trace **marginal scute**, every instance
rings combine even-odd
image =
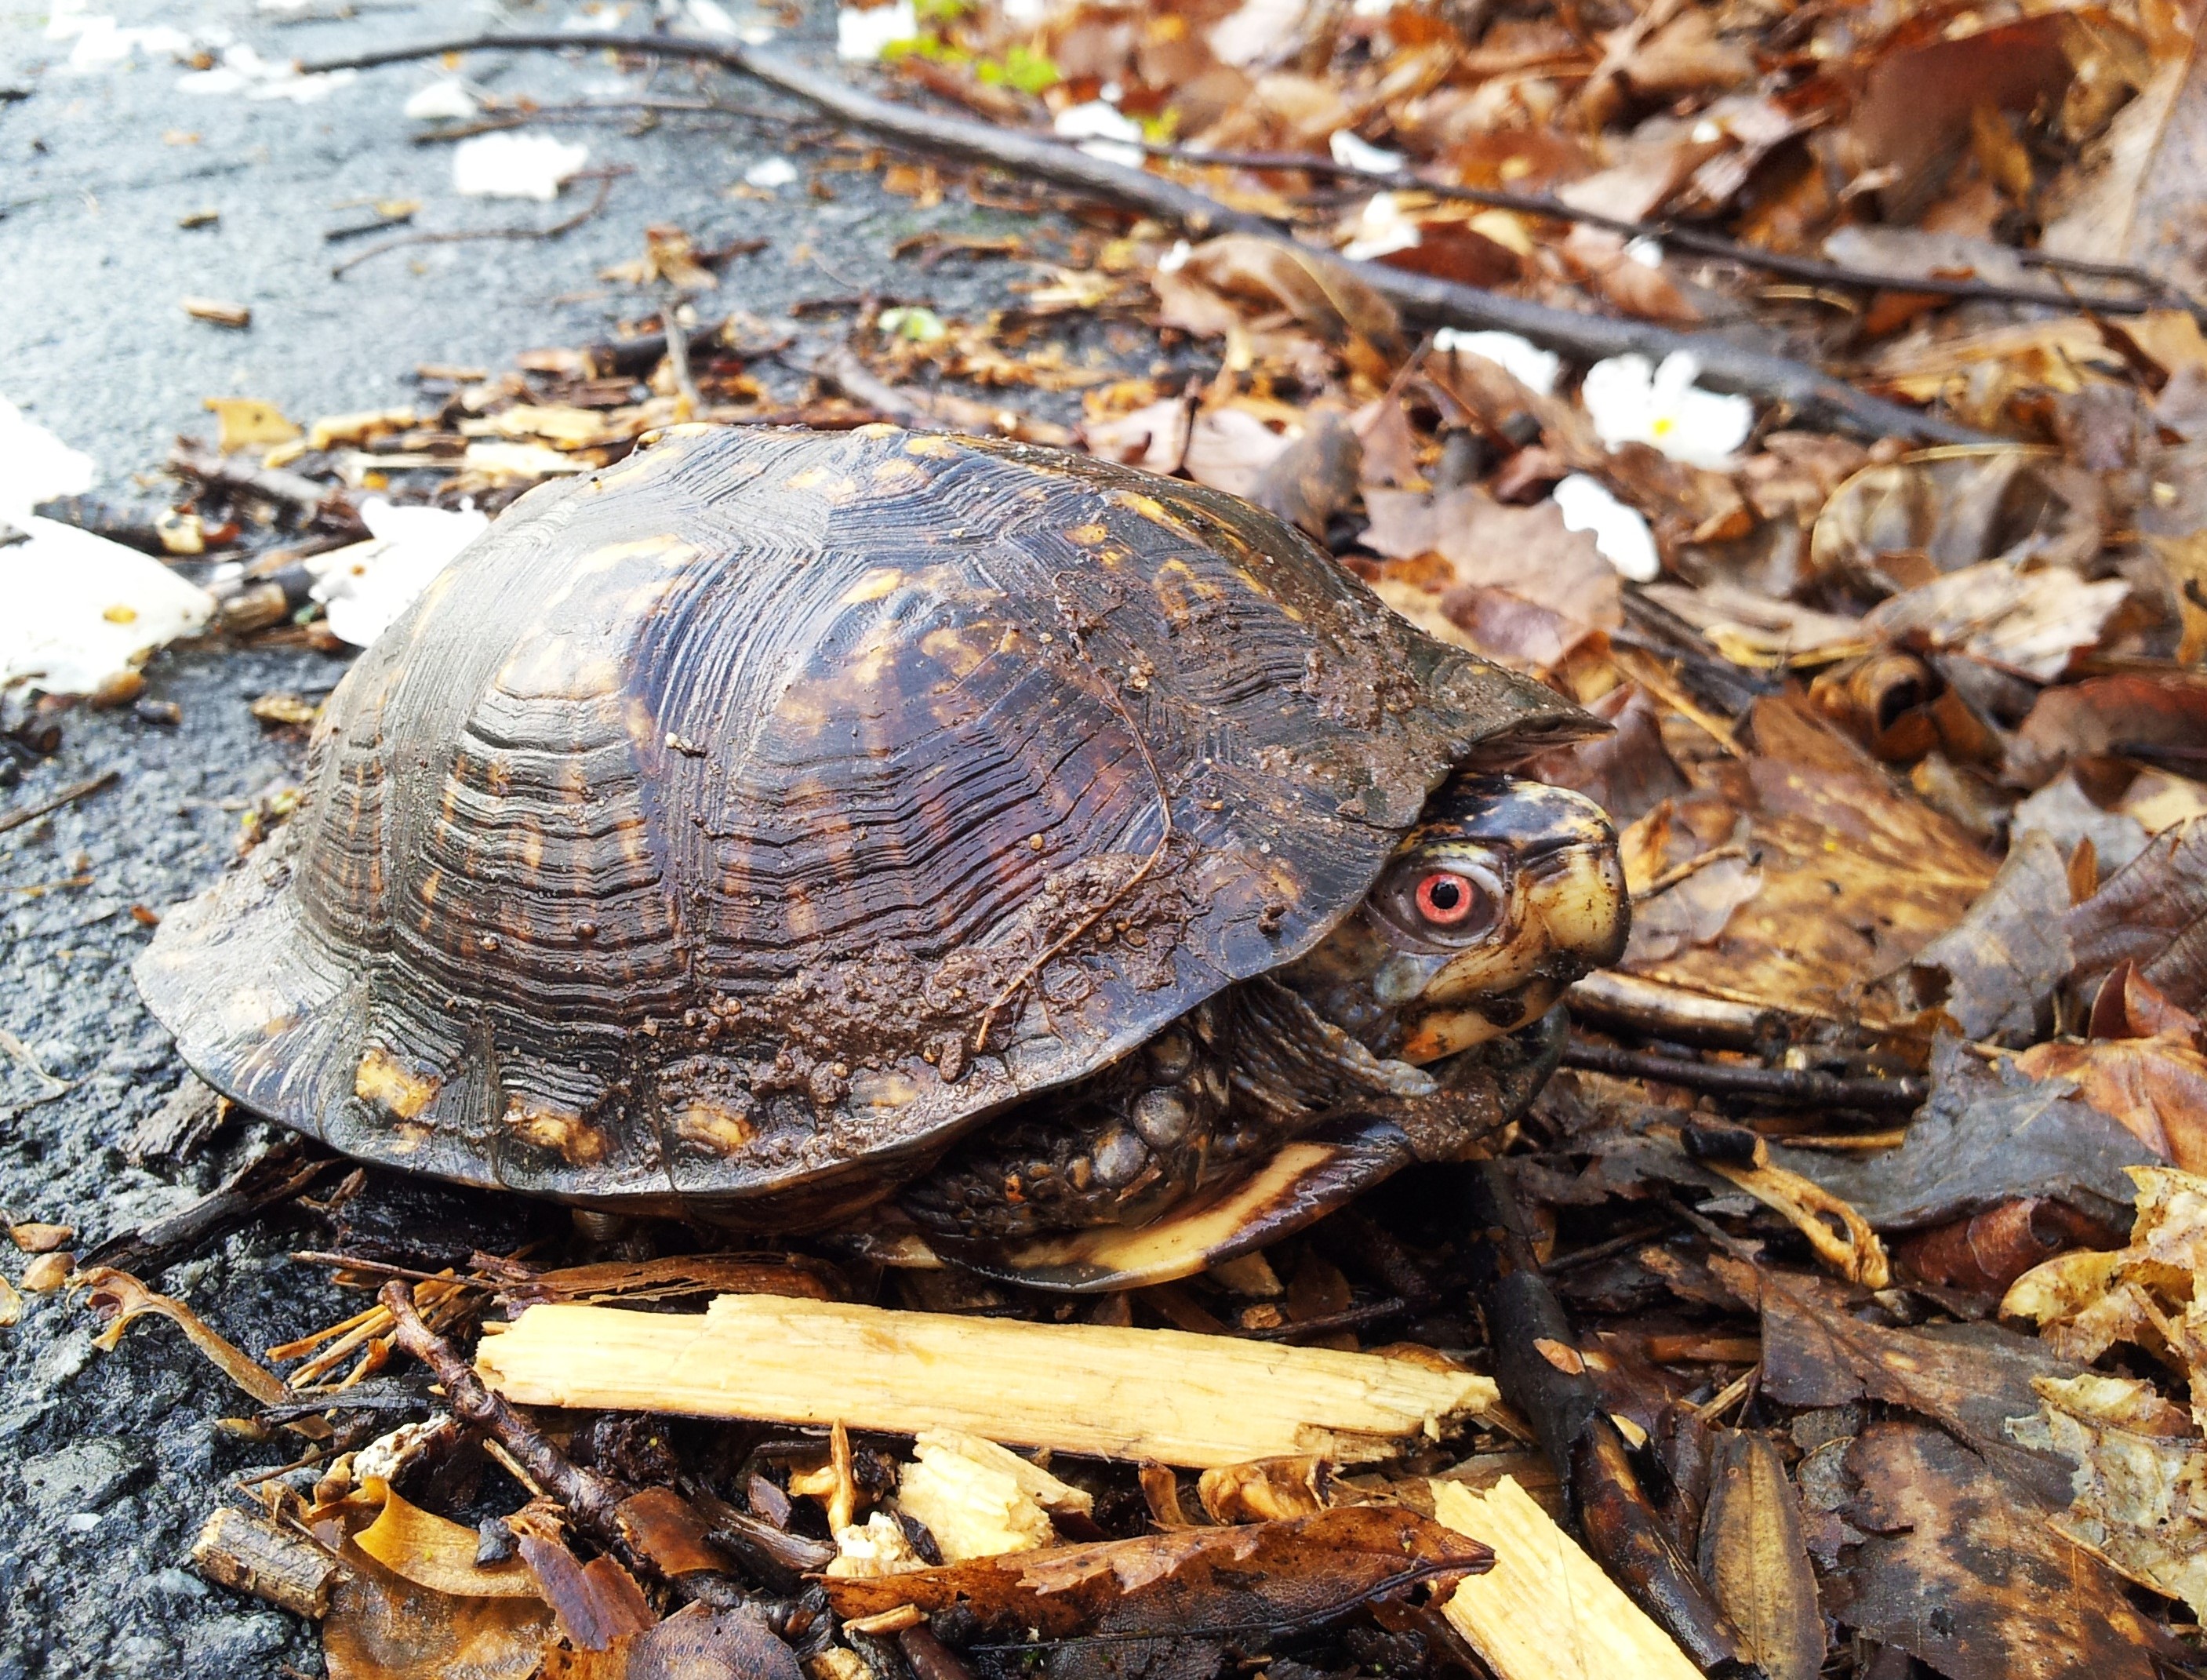
[[[374,1103],[395,1119],[410,1121],[419,1116],[437,1097],[441,1081],[406,1067],[380,1048],[371,1046],[362,1056],[355,1073],[354,1093],[362,1101]]]
[[[357,1157],[603,1205],[822,1218],[893,1188],[1000,1109],[1093,1073],[1226,988],[1301,955],[1358,902],[1432,788],[1456,765],[1510,763],[1590,727],[1560,698],[1416,632],[1279,521],[1205,488],[1027,446],[869,428],[842,434],[675,427],[618,464],[523,496],[340,684],[314,733],[298,815],[211,893],[166,917],[138,970],[141,988],[194,1068],[236,1100]]]

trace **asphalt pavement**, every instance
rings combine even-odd
[[[377,200],[419,200],[415,231],[550,225],[591,201],[586,183],[549,205],[459,197],[446,145],[417,144],[404,103],[444,72],[422,63],[367,72],[296,100],[280,78],[195,92],[173,42],[113,33],[158,27],[182,33],[217,66],[241,44],[270,63],[485,27],[556,28],[581,5],[175,3],[44,8],[0,0],[0,392],[100,463],[104,492],[139,494],[179,433],[212,437],[208,396],[255,396],[300,419],[404,403],[421,363],[503,368],[525,349],[600,342],[651,306],[601,272],[641,252],[648,224],[679,224],[704,248],[763,238],[765,249],[733,262],[705,307],[800,320],[813,336],[843,330],[833,305],[866,292],[924,298],[946,314],[1012,302],[1018,266],[912,268],[891,262],[894,242],[924,229],[998,233],[1014,224],[954,198],[924,212],[858,172],[824,176],[832,197],[791,186],[770,200],[730,192],[755,164],[787,153],[808,176],[826,156],[794,107],[689,69],[627,72],[600,55],[478,55],[466,70],[482,87],[541,101],[709,96],[743,104],[751,116],[610,116],[553,131],[589,145],[589,168],[617,167],[602,212],[558,239],[427,242],[374,257],[334,279],[332,266],[366,247],[326,235],[372,217]],[[183,720],[165,728],[122,713],[70,712],[60,750],[0,795],[0,816],[106,770],[111,786],[0,837],[0,1023],[61,1092],[11,1053],[0,1056],[0,1203],[9,1218],[74,1225],[80,1248],[192,1201],[268,1136],[240,1123],[183,1169],[134,1166],[119,1145],[179,1084],[182,1071],[129,977],[152,914],[209,883],[236,853],[245,810],[298,774],[297,732],[266,732],[247,706],[269,690],[326,691],[344,661],[309,651],[205,647],[167,651],[148,667],[149,697],[177,702]],[[251,1408],[162,1320],[141,1321],[112,1353],[96,1350],[90,1311],[52,1295],[27,1298],[21,1322],[0,1333],[0,1676],[266,1677],[321,1671],[314,1635],[292,1618],[206,1585],[179,1566],[226,1478],[284,1462],[296,1441],[248,1442],[217,1424]],[[148,1282],[187,1300],[238,1344],[254,1352],[358,1307],[288,1253],[314,1233],[293,1223],[237,1233]],[[188,316],[187,295],[248,305],[251,326],[234,331]],[[819,52],[833,20],[812,0],[794,39]],[[648,6],[597,7],[595,26],[647,27]],[[761,377],[794,395],[801,376],[767,367]]]

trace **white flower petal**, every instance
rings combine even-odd
[[[1652,532],[1642,516],[1618,499],[1598,481],[1585,475],[1573,474],[1558,481],[1552,493],[1568,530],[1592,532],[1597,548],[1624,577],[1640,582],[1651,582],[1661,575],[1661,564]]]
[[[19,523],[37,503],[58,496],[81,493],[90,488],[98,476],[93,457],[68,445],[51,431],[25,416],[10,401],[0,397],[0,522]]]
[[[1367,174],[1388,174],[1405,169],[1407,161],[1403,153],[1385,150],[1366,142],[1346,127],[1333,133],[1329,139],[1329,149],[1335,164]]]
[[[1081,142],[1079,149],[1098,158],[1132,168],[1142,168],[1146,157],[1138,144],[1122,143],[1141,141],[1145,137],[1140,124],[1104,101],[1094,100],[1059,111],[1052,125],[1056,135]]]
[[[1390,192],[1374,194],[1362,207],[1352,240],[1342,248],[1341,255],[1350,260],[1371,260],[1400,250],[1414,248],[1421,242],[1422,234],[1417,221],[1403,214],[1397,195]]]
[[[798,172],[792,163],[783,158],[773,158],[758,162],[745,171],[744,180],[749,186],[764,189],[773,189],[792,184],[798,179]]]
[[[0,597],[8,606],[0,617],[0,687],[22,679],[49,693],[92,693],[161,645],[204,627],[215,609],[212,598],[155,559],[70,525],[27,515],[14,521],[28,539],[0,548]]]
[[[1435,350],[1481,356],[1503,367],[1524,385],[1541,395],[1552,394],[1560,369],[1560,357],[1516,335],[1498,331],[1468,332],[1444,327],[1434,334]]]
[[[478,511],[454,511],[434,507],[396,505],[377,498],[362,504],[361,516],[373,535],[370,541],[312,558],[305,563],[314,578],[312,598],[325,603],[332,632],[352,645],[368,646],[414,602],[429,583],[466,546],[488,528],[488,517]]]
[[[1632,441],[1649,444],[1669,457],[1719,471],[1732,467],[1733,456],[1752,430],[1755,416],[1753,404],[1744,397],[1707,392],[1693,383],[1700,370],[1692,356],[1677,351],[1655,369],[1644,356],[1630,354],[1600,362],[1588,371],[1580,395],[1599,436],[1611,449]]]
[[[464,121],[475,116],[479,108],[476,100],[461,81],[447,77],[418,90],[405,101],[402,114],[410,120]]]
[[[454,150],[452,165],[455,190],[464,195],[522,198],[548,201],[557,198],[561,183],[581,169],[589,154],[587,144],[564,142],[547,135],[499,131],[464,139]]]
[[[890,45],[915,39],[920,33],[912,0],[895,0],[895,3],[865,10],[843,7],[837,13],[837,57],[848,62],[877,61]]]

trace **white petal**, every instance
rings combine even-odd
[[[1552,394],[1560,369],[1560,357],[1515,334],[1496,331],[1468,332],[1444,327],[1434,334],[1435,350],[1481,356],[1503,367],[1521,382],[1540,395]]]
[[[1362,140],[1346,127],[1331,134],[1328,145],[1333,160],[1339,165],[1368,174],[1389,174],[1404,170],[1407,161],[1403,154],[1374,146]]]
[[[464,139],[454,150],[452,164],[455,190],[464,195],[523,198],[548,201],[557,197],[561,184],[581,168],[589,154],[587,144],[563,142],[549,136],[499,131]]]
[[[29,540],[0,548],[0,595],[8,610],[0,615],[0,686],[27,679],[36,687],[57,694],[90,693],[157,648],[205,626],[214,609],[212,597],[150,556],[67,524],[27,515],[15,522]]]
[[[408,119],[463,121],[474,116],[479,108],[475,99],[461,81],[447,77],[418,90],[407,99],[402,111]]]
[[[1649,582],[1661,576],[1661,564],[1652,532],[1644,518],[1635,510],[1620,502],[1597,479],[1574,473],[1558,483],[1552,493],[1567,529],[1592,532],[1597,548],[1623,576],[1636,581]]]
[[[763,160],[747,170],[744,176],[745,183],[755,188],[772,189],[792,184],[798,179],[798,173],[793,164],[783,158],[775,158]]]
[[[1140,124],[1102,100],[1093,100],[1058,112],[1052,127],[1060,137],[1082,141],[1078,148],[1093,157],[1133,168],[1141,168],[1146,158],[1138,144],[1112,143],[1143,140],[1144,135]]]
[[[0,397],[0,521],[20,524],[35,504],[58,496],[80,493],[90,488],[98,475],[93,457],[64,444],[53,432],[25,416],[10,401]]]
[[[330,628],[339,638],[359,647],[370,644],[418,598],[429,583],[466,546],[487,529],[488,520],[483,513],[390,504],[379,499],[363,503],[361,511],[373,540],[312,558],[306,564],[315,578],[310,595],[326,604]]]
[[[864,11],[845,7],[838,10],[837,52],[839,59],[853,62],[878,60],[893,44],[916,39],[920,33],[912,0],[895,0],[895,3]]]

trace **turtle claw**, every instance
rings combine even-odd
[[[1392,1120],[1348,1115],[1281,1147],[1253,1173],[1194,1199],[1144,1226],[1095,1226],[1014,1242],[972,1243],[933,1236],[930,1241],[942,1257],[990,1279],[1077,1294],[1118,1290],[1178,1279],[1278,1240],[1317,1220],[1417,1159],[1409,1136]]]

